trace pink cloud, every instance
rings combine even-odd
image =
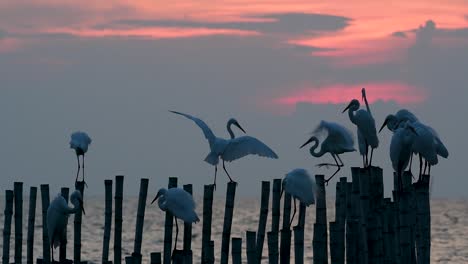
[[[427,96],[425,92],[419,88],[407,84],[396,82],[388,82],[386,83],[368,83],[357,85],[337,84],[323,87],[309,88],[301,89],[286,95],[273,99],[273,103],[285,106],[293,106],[299,103],[327,104],[329,103],[336,104],[349,102],[352,98],[360,99],[361,91],[362,86],[366,88],[368,99],[370,103],[380,100],[385,101],[394,101],[400,104],[420,103],[426,100]]]

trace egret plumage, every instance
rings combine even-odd
[[[158,192],[155,198],[153,199],[152,204],[157,200],[159,208],[163,211],[168,211],[174,216],[174,220],[176,224],[176,234],[174,250],[175,250],[177,246],[178,230],[177,218],[182,220],[186,223],[195,223],[199,221],[199,217],[197,215],[195,211],[196,206],[194,201],[192,195],[186,191],[180,188],[168,188],[170,189],[161,188]]]
[[[286,175],[282,182],[282,186],[281,197],[284,192],[290,194],[293,199],[294,203],[294,209],[293,214],[290,221],[290,226],[292,222],[296,213],[296,199],[308,206],[315,204],[315,200],[316,186],[315,181],[305,169],[295,169],[288,173]]]
[[[79,157],[82,156],[82,163],[81,165],[83,181],[84,183],[84,166],[85,154],[88,150],[88,146],[90,145],[92,141],[88,134],[84,132],[78,131],[79,132],[75,132],[71,135],[70,148],[74,149],[77,159],[78,164],[78,168],[75,183],[76,181],[77,183],[80,170],[80,161]]]
[[[227,122],[227,130],[230,136],[230,139],[217,138],[205,122],[200,119],[190,115],[174,111],[169,111],[171,112],[185,117],[195,122],[202,130],[205,137],[208,141],[210,149],[210,153],[206,156],[205,161],[215,167],[214,187],[216,184],[217,166],[220,158],[221,158],[224,171],[232,183],[233,181],[225,167],[225,161],[230,162],[241,158],[248,155],[253,154],[265,157],[276,159],[278,158],[277,154],[268,146],[256,138],[249,136],[235,137],[231,127],[233,125],[237,126],[242,132],[246,132],[240,125],[236,119],[232,118]]]
[[[406,124],[402,126],[397,128],[394,133],[391,140],[390,147],[390,156],[393,168],[397,174],[400,192],[403,188],[402,179],[402,174],[408,165],[412,154],[412,149],[415,136],[417,136],[417,133],[414,128]]]
[[[310,149],[310,154],[315,157],[321,157],[326,153],[330,153],[334,160],[335,164],[327,163],[323,163],[316,165],[320,167],[325,166],[336,166],[337,170],[333,173],[334,174],[325,181],[327,184],[340,170],[344,165],[339,155],[347,152],[351,152],[355,151],[353,138],[351,132],[347,129],[339,124],[333,122],[329,122],[322,120],[319,125],[314,131],[312,137],[299,148],[302,148],[310,143],[315,142]],[[321,144],[320,151],[316,152],[316,150],[319,144],[319,137],[321,138],[325,137]]]
[[[373,153],[374,149],[378,147],[379,143],[376,130],[375,121],[373,117],[369,106],[364,87],[362,90],[362,97],[365,102],[367,110],[360,109],[360,104],[357,99],[353,99],[349,104],[343,111],[343,113],[348,111],[350,121],[357,126],[357,130],[359,150],[360,153],[363,157],[363,161],[364,167],[371,166],[372,162]],[[370,160],[368,157],[368,150],[370,146],[371,151]]]
[[[54,258],[53,255],[54,248],[56,248],[65,241],[66,237],[65,237],[68,220],[69,215],[77,212],[81,210],[85,214],[81,192],[77,190],[72,193],[70,197],[70,201],[74,206],[73,208],[69,207],[64,197],[60,193],[55,197],[50,204],[47,211],[47,226],[48,234],[52,255],[52,263]]]

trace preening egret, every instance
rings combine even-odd
[[[294,209],[293,214],[290,221],[290,226],[293,220],[296,213],[296,199],[303,203],[307,206],[315,204],[315,197],[316,188],[315,181],[309,174],[305,169],[295,169],[286,174],[286,175],[282,182],[282,186],[281,197],[284,191],[285,192],[291,195],[293,199],[294,203]]]
[[[336,123],[324,121],[322,120],[319,125],[314,131],[312,137],[299,148],[301,148],[312,142],[315,142],[310,149],[310,154],[315,157],[320,157],[329,152],[335,161],[335,164],[325,163],[318,164],[319,167],[326,166],[336,166],[337,168],[334,174],[325,181],[327,184],[338,172],[344,165],[339,155],[347,152],[351,152],[355,151],[354,145],[354,141],[352,135],[350,131],[344,127]],[[321,144],[320,152],[315,152],[316,148],[318,147],[319,141],[318,137],[323,137],[326,133],[326,137]]]
[[[398,178],[400,192],[403,188],[402,181],[402,174],[408,165],[410,158],[412,154],[412,148],[415,136],[417,136],[415,129],[408,124],[404,124],[403,126],[397,128],[394,133],[391,140],[390,149],[390,156],[393,168],[397,174]]]
[[[195,223],[199,221],[199,219],[195,211],[195,203],[191,194],[180,188],[168,188],[170,189],[161,188],[158,192],[155,198],[153,199],[152,204],[157,200],[159,208],[163,211],[169,211],[174,217],[176,225],[176,234],[174,250],[175,250],[177,246],[178,230],[177,218],[181,219],[186,223]]]
[[[75,206],[73,208],[69,207],[64,197],[60,194],[57,195],[50,204],[47,211],[47,224],[48,234],[52,255],[52,263],[54,258],[53,255],[54,248],[56,248],[66,239],[65,234],[68,222],[68,218],[70,214],[74,214],[80,210],[85,214],[81,192],[77,190],[71,194],[70,199],[71,203]]]
[[[84,165],[85,153],[87,152],[88,148],[92,141],[88,134],[84,132],[78,131],[79,132],[75,132],[71,135],[70,148],[74,149],[77,157],[78,167],[75,183],[76,181],[77,183],[80,170],[80,161],[79,156],[82,156],[82,163],[81,167],[82,169],[83,183],[84,181]]]
[[[236,119],[232,118],[227,122],[227,129],[231,139],[225,139],[216,137],[206,123],[200,119],[190,115],[174,111],[169,111],[171,112],[185,117],[195,122],[202,130],[206,139],[208,140],[210,148],[210,153],[206,156],[205,161],[215,167],[214,187],[216,183],[217,166],[219,162],[219,158],[221,158],[223,163],[223,168],[232,183],[233,181],[225,167],[225,161],[230,162],[241,158],[250,154],[255,154],[264,157],[277,159],[278,157],[276,153],[264,143],[254,137],[244,136],[236,138],[231,128],[232,124],[236,126],[245,133],[245,132]]]
[[[371,166],[372,162],[373,153],[374,149],[378,147],[379,142],[375,125],[375,121],[372,116],[368,102],[366,96],[365,90],[363,87],[362,92],[362,97],[365,102],[367,110],[360,109],[360,104],[357,99],[353,99],[349,104],[343,111],[344,114],[348,110],[349,118],[357,127],[358,143],[360,153],[363,157],[364,168],[365,167]],[[370,161],[368,158],[368,148],[371,147],[371,152]]]

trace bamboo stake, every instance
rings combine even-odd
[[[289,264],[290,262],[290,253],[291,237],[291,233],[289,225],[290,225],[291,209],[291,197],[288,193],[284,193],[283,219],[283,223],[281,232],[280,233],[281,237],[280,246],[280,263],[283,264]]]
[[[143,236],[143,231],[145,212],[147,196],[147,193],[149,181],[147,178],[142,178],[140,181],[140,187],[138,204],[137,215],[135,234],[134,248],[134,252],[132,254],[134,264],[135,263],[141,263],[142,256],[141,253],[141,247]]]
[[[257,259],[256,254],[257,256],[256,248],[256,244],[255,246],[256,240],[256,232],[252,231],[246,231],[246,237],[247,245],[246,249],[247,257],[247,263],[250,264],[255,264],[257,261]]]
[[[27,244],[27,264],[33,264],[34,262],[33,250],[34,248],[34,235],[35,219],[36,203],[37,191],[37,187],[30,187],[29,206],[28,223]]]
[[[278,248],[278,232],[272,231],[268,232],[267,233],[268,246],[269,254],[268,264],[278,264],[278,260],[279,255]]]
[[[232,240],[232,260],[233,264],[241,264],[242,262],[242,238],[237,237],[233,237]]]
[[[393,227],[394,233],[394,241],[395,259],[395,263],[401,263],[400,260],[401,255],[400,252],[400,238],[399,211],[399,207],[398,196],[397,191],[392,191],[394,201],[392,204]]]
[[[296,264],[300,264],[304,263],[304,228],[300,225],[293,227],[294,235],[294,246],[295,262]]]
[[[316,223],[314,224],[313,245],[314,259],[314,264],[328,263],[328,250],[327,227],[327,223],[326,200],[326,194],[324,180],[324,175],[316,175],[317,194],[316,201]]]
[[[9,256],[10,244],[11,230],[11,226],[13,211],[13,206],[14,194],[12,190],[6,190],[5,193],[5,208],[4,213],[5,217],[4,218],[3,239],[3,248],[2,263],[5,264],[9,264]]]
[[[430,202],[429,188],[430,184],[430,175],[423,175],[421,182],[416,185],[417,187],[416,192],[417,198],[417,211],[418,223],[420,238],[420,244],[418,254],[418,260],[420,260],[420,263],[430,263],[431,234],[431,225]]]
[[[64,262],[66,260],[67,256],[66,257],[67,241],[67,231],[65,228],[64,233],[64,237],[61,241],[59,251],[59,258],[60,262]],[[61,189],[61,194],[64,198],[67,204],[68,204],[69,198],[69,188],[64,187],[62,188]]]
[[[202,238],[202,263],[207,263],[208,261],[207,257],[205,252],[207,251],[209,246],[210,246],[211,236],[212,214],[213,197],[214,187],[213,185],[206,185],[204,186],[203,209],[203,215]]]
[[[268,181],[262,181],[261,196],[261,204],[259,220],[257,234],[257,241],[256,245],[257,253],[257,262],[260,264],[262,259],[263,247],[265,236],[266,225],[268,213],[269,202],[270,186],[270,182]]]
[[[215,241],[211,240],[208,245],[207,252],[207,262],[208,264],[212,264],[215,263],[214,246],[214,242]]]
[[[227,190],[225,208],[224,220],[222,237],[221,254],[221,264],[227,264],[229,257],[230,239],[233,213],[234,209],[235,194],[236,190],[237,183],[233,182],[229,182],[227,185]]]
[[[164,252],[163,263],[166,264],[170,264],[171,260],[172,252],[172,245],[173,223],[173,215],[168,211],[166,211],[165,218],[165,223],[164,244]],[[177,178],[175,177],[169,177],[168,189],[177,187]]]
[[[47,184],[41,184],[40,188],[41,190],[42,212],[43,237],[43,263],[45,264],[49,264],[50,262],[50,247],[48,234],[47,223],[47,212],[49,205],[50,201],[49,194],[49,185]]]
[[[83,211],[79,210],[74,214],[74,263],[81,263],[81,232],[82,216],[82,212]],[[75,189],[79,190],[81,193],[84,200],[84,185],[85,185],[84,181],[79,181],[75,183]]]
[[[355,252],[354,259],[356,263],[360,263],[363,253],[360,244],[362,243],[361,232],[362,228],[361,223],[361,216],[360,193],[360,184],[359,180],[360,172],[360,167],[351,167],[352,179],[352,196],[353,206],[352,215],[353,223],[355,227],[355,233],[354,240],[352,244],[354,247],[353,251]]]
[[[112,218],[112,180],[106,180],[104,181],[105,189],[105,217],[103,241],[103,246],[102,263],[105,263],[104,264],[109,262],[109,248],[111,232]]]
[[[273,186],[272,207],[272,227],[271,231],[278,233],[279,232],[280,216],[280,209],[281,189],[282,179],[274,179],[273,182]]]
[[[356,203],[354,199],[354,195],[352,194],[352,190],[355,182],[348,182],[346,185],[346,205],[347,203],[346,210],[346,264],[357,264],[357,256],[358,250],[356,241],[358,241],[357,231],[358,227],[358,220],[357,220],[354,212],[356,211]]]
[[[192,233],[192,224],[190,223],[184,223],[184,237],[183,248],[186,253],[186,255],[188,251],[191,254]],[[192,195],[193,195],[193,191],[192,184],[185,184],[187,185],[183,185],[183,189]]]
[[[339,233],[338,226],[339,226],[337,222],[329,222],[330,245],[330,254],[331,264],[335,264],[340,263],[339,256],[339,241],[338,243],[339,237]]]
[[[337,236],[336,246],[337,246],[336,250],[336,254],[337,263],[341,263],[344,264],[345,256],[345,228],[347,205],[346,201],[347,183],[347,177],[341,177],[339,182],[337,182],[336,191],[336,212],[335,217]]]
[[[369,263],[369,257],[368,244],[367,240],[368,238],[367,229],[368,225],[367,220],[370,208],[369,201],[370,176],[369,170],[360,168],[359,171],[359,181],[360,203],[360,227],[361,225],[360,232],[360,241],[359,245],[360,250],[359,259],[360,263],[365,264]]]
[[[23,197],[23,182],[14,182],[14,205],[15,213],[14,211],[15,227],[15,256],[14,254],[15,263],[18,264],[22,262],[22,241],[23,235],[22,231]]]
[[[124,176],[119,175],[115,177],[116,186],[115,184],[115,198],[114,196],[115,204],[115,208],[114,215],[115,213],[114,224],[114,264],[120,264],[122,259],[122,227],[123,219],[122,215],[123,205],[123,192]]]
[[[161,253],[159,252],[154,252],[150,253],[150,264],[161,264]]]

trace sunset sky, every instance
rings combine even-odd
[[[251,158],[230,164],[233,176],[239,180],[245,195],[254,194],[260,187],[260,180],[281,177],[293,167],[304,167],[315,173],[331,173],[312,166],[326,159],[317,160],[298,148],[321,119],[340,122],[355,131],[353,126],[341,111],[352,98],[360,99],[360,88],[366,87],[368,96],[376,111],[376,122],[379,127],[386,115],[404,107],[413,111],[425,122],[438,130],[451,153],[449,160],[444,160],[433,170],[436,177],[432,193],[437,196],[468,197],[460,181],[467,185],[468,178],[462,166],[468,146],[465,139],[468,91],[468,0],[426,1],[293,1],[205,1],[99,0],[93,1],[17,0],[0,2],[0,135],[5,141],[0,151],[2,191],[18,179],[36,185],[54,180],[53,187],[72,184],[75,158],[67,145],[69,134],[78,129],[88,131],[94,140],[89,155],[90,192],[99,193],[104,179],[120,173],[130,176],[128,193],[136,195],[139,177],[150,177],[154,189],[166,184],[167,176],[178,176],[184,183],[211,182],[214,170],[202,161],[209,150],[207,143],[193,123],[170,114],[166,110],[177,110],[198,116],[206,121],[218,135],[225,136],[225,123],[229,117],[236,117],[251,136],[258,136],[279,153],[280,161]],[[390,132],[380,134],[382,143],[376,155],[390,182],[391,172],[388,151]],[[345,164],[357,166],[360,158],[357,154],[344,157]]]

